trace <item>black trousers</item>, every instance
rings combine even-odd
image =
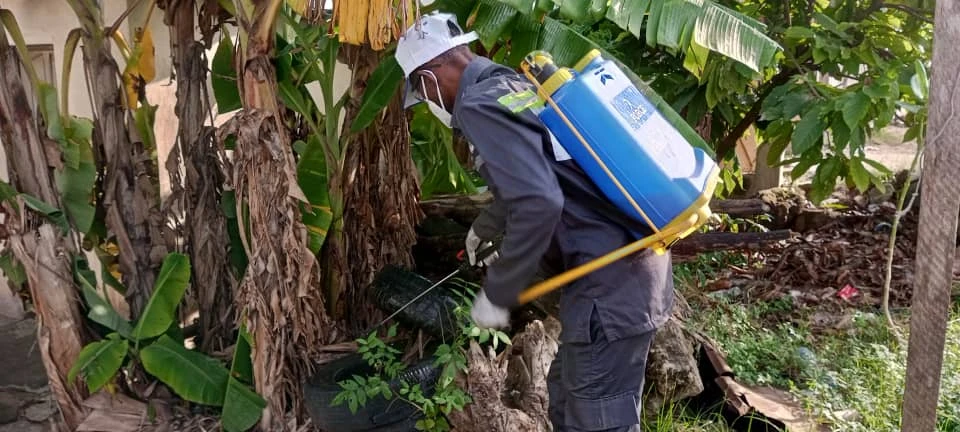
[[[641,402],[648,353],[656,331],[613,341],[607,340],[595,308],[590,319],[590,341],[586,343],[562,343],[548,374],[549,414],[555,432],[605,431],[614,432],[640,432]]]

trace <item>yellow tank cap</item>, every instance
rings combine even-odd
[[[541,84],[541,89],[544,94],[539,95],[544,99],[548,96],[552,96],[563,84],[573,79],[573,75],[568,68],[559,68],[556,72],[551,75],[546,81]]]
[[[592,49],[580,60],[575,64],[574,69],[578,72],[582,72],[587,65],[592,61],[598,57],[601,56],[601,52],[597,49]]]

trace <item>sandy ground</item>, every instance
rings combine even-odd
[[[878,132],[867,146],[866,151],[868,157],[880,162],[892,170],[897,171],[909,168],[915,155],[917,145],[916,141],[910,141],[903,144],[902,139],[907,128],[892,126]]]

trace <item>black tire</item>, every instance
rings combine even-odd
[[[372,369],[359,354],[354,354],[319,367],[314,374],[304,385],[304,404],[313,422],[320,430],[332,432],[359,432],[366,431],[389,432],[415,432],[415,422],[422,418],[422,413],[406,402],[394,397],[389,400],[380,395],[370,399],[353,414],[345,403],[335,407],[331,405],[335,397],[342,389],[337,383],[354,375],[367,376],[372,373]],[[412,385],[420,384],[425,396],[431,397],[441,371],[433,365],[433,358],[427,358],[407,368],[397,379],[388,383],[394,392],[400,390],[402,380]]]
[[[454,290],[463,292],[455,282],[451,281],[436,288],[399,313],[395,319],[406,326],[422,330],[442,340],[448,340],[460,331],[454,310],[459,306],[458,297]],[[433,284],[431,280],[410,271],[394,266],[388,266],[378,273],[370,288],[373,300],[380,309],[389,314],[394,313]]]

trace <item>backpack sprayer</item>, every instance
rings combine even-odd
[[[613,61],[603,59],[598,50],[593,50],[577,63],[573,69],[556,66],[548,52],[535,51],[527,55],[521,65],[522,72],[537,89],[536,95],[529,95],[548,105],[536,115],[592,181],[626,218],[650,228],[653,233],[582,265],[535,284],[519,294],[518,303],[525,304],[553,290],[643,249],[650,248],[660,254],[702,226],[712,214],[709,203],[718,182],[719,168],[703,149],[693,147],[638,89]],[[378,327],[417,300],[461,271],[461,267],[417,296],[374,328]],[[506,103],[518,102],[518,111],[540,104],[528,102],[524,96]],[[495,245],[479,253],[481,261],[496,249]]]
[[[592,261],[535,284],[519,295],[519,303],[524,304],[555,289],[645,248],[650,248],[661,255],[677,241],[689,235],[703,225],[712,213],[708,205],[718,182],[719,168],[704,150],[693,147],[636,87],[613,61],[603,59],[598,50],[592,50],[571,69],[556,66],[548,53],[536,50],[527,55],[520,66],[524,74],[536,88],[538,99],[548,105],[537,115],[562,146],[611,202],[627,217],[650,228],[653,234],[626,245]]]

